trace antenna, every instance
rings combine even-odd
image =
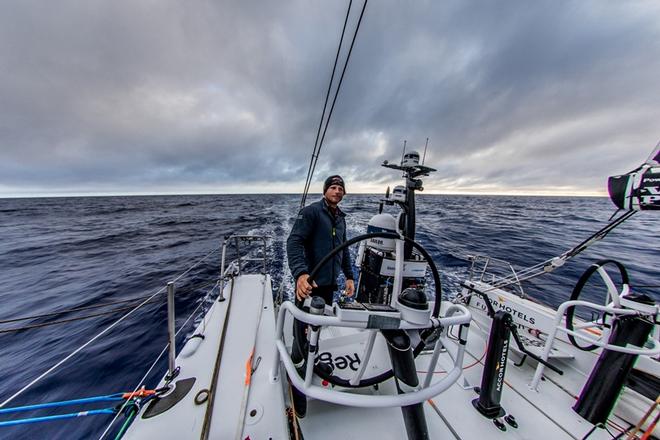
[[[390,188],[388,185],[385,196],[385,199],[382,199],[379,205],[379,214],[382,214],[385,200],[386,201],[389,200]]]
[[[405,154],[407,140],[404,140],[403,148],[402,157],[400,165],[402,166],[403,164],[403,162]]]
[[[422,164],[423,165],[424,165],[426,153],[428,145],[429,140],[428,136],[426,139],[426,143],[423,155]]]

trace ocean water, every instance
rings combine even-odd
[[[219,272],[219,248],[224,237],[233,233],[265,234],[271,237],[266,251],[275,292],[282,286],[286,296],[291,294],[292,281],[286,265],[285,242],[299,203],[299,195],[188,195],[180,196],[0,199],[0,365],[5,373],[0,378],[0,402],[7,398],[121,317],[134,302],[122,302],[152,294],[210,252],[216,251],[177,282],[177,329],[201,305],[210,279]],[[418,198],[418,241],[430,252],[442,273],[443,296],[452,297],[469,271],[468,255],[484,254],[511,262],[517,268],[527,267],[567,251],[604,225],[615,210],[607,198],[471,196],[433,196],[421,194]],[[15,406],[131,391],[167,343],[165,295],[161,294],[9,404]],[[580,274],[594,261],[611,257],[627,265],[634,290],[659,297],[660,218],[655,213],[640,213],[555,273],[524,284],[527,294],[554,306],[567,299]],[[99,438],[112,416],[91,416],[67,420],[0,429],[0,438]],[[378,211],[378,196],[349,195],[341,205],[347,213],[349,237],[364,233],[367,220]],[[19,414],[26,417],[109,406],[108,404]],[[148,384],[155,386],[167,367],[163,358],[148,377]],[[179,348],[199,318],[199,311],[180,333],[177,343]],[[86,309],[19,321],[9,320],[69,310],[73,308]],[[594,288],[593,299],[601,294]]]

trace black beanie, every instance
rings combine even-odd
[[[341,176],[337,175],[332,175],[325,180],[323,188],[323,194],[326,194],[325,193],[329,187],[333,185],[337,185],[341,186],[344,190],[344,194],[346,191],[344,183],[344,182]]]

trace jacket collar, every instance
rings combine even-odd
[[[322,197],[322,204],[323,208],[328,214],[332,215],[332,213],[325,197]],[[345,217],[345,213],[337,206],[336,209],[338,218],[339,217]]]

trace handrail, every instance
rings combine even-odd
[[[238,263],[238,274],[240,274],[243,267],[243,258],[241,254],[241,243],[250,243],[254,241],[262,241],[262,256],[254,259],[250,259],[245,261],[262,261],[262,273],[265,274],[267,267],[267,255],[266,253],[268,236],[258,235],[233,234],[233,235],[228,236],[223,240],[222,249],[221,268],[220,273],[224,276],[225,268],[226,248],[231,244],[233,244],[236,250],[237,256],[236,260]]]
[[[262,260],[262,274],[266,274],[267,258],[266,249],[268,236],[254,235],[248,235],[232,234],[224,238],[221,248],[220,281],[220,292],[219,301],[224,301],[224,286],[229,277],[240,275],[242,266],[241,263],[243,260],[240,251],[240,243],[243,242],[247,243],[259,240],[263,242],[262,257],[255,260]],[[237,253],[237,257],[228,264],[226,264],[227,248],[233,243]]]
[[[327,389],[312,383],[313,367],[313,358],[308,363],[304,378],[299,375],[283,340],[283,329],[287,312],[298,320],[314,326],[334,326],[366,329],[369,325],[365,322],[343,321],[337,317],[314,315],[303,311],[290,302],[284,302],[280,308],[278,315],[275,341],[276,345],[273,361],[270,372],[271,383],[279,380],[279,371],[280,357],[292,385],[310,397],[337,404],[348,406],[378,408],[407,406],[423,402],[443,392],[456,382],[461,375],[465,349],[465,345],[462,341],[457,345],[458,349],[453,357],[454,367],[449,371],[447,376],[435,383],[431,384],[432,374],[435,368],[440,351],[444,346],[439,337],[434,348],[433,361],[423,385],[418,389],[409,393],[393,395],[380,395],[374,396],[342,392],[338,389]],[[453,304],[449,307],[445,317],[439,318],[431,318],[426,325],[413,324],[406,321],[400,320],[399,329],[443,328],[442,332],[446,333],[450,327],[459,325],[464,328],[468,326],[471,320],[471,313],[465,306]],[[367,364],[370,358],[366,358],[362,362]],[[314,334],[318,338],[318,331]],[[307,355],[313,357],[314,353]]]
[[[211,291],[217,286],[219,291],[217,301],[224,301],[224,287],[229,279],[239,274],[241,270],[241,259],[239,243],[260,240],[263,242],[263,254],[261,259],[263,260],[263,273],[266,274],[266,256],[267,236],[251,235],[232,235],[224,238],[221,248],[216,248],[180,275],[173,280],[167,285],[168,291],[172,288],[172,294],[169,296],[173,308],[174,287],[174,283],[211,255],[221,249],[220,275],[218,282]],[[171,381],[178,372],[175,364],[173,336],[177,336],[201,305],[201,304],[197,307],[180,328],[176,331],[174,316],[174,309],[168,315],[168,324],[169,342],[152,365],[147,374],[153,369],[157,361],[169,348],[170,354],[170,358],[168,364],[168,377]],[[238,257],[227,264],[226,259],[228,246],[232,242],[236,246]],[[99,439],[100,440],[107,434],[117,417],[115,417],[110,423]],[[140,380],[140,384],[145,380],[146,375]],[[206,325],[205,318],[202,325]],[[158,293],[166,288],[162,288]],[[119,413],[124,409],[122,408]]]
[[[526,294],[522,285],[521,280],[517,272],[511,263],[505,260],[477,254],[478,255],[469,255],[468,258],[472,261],[469,271],[469,280],[472,280],[478,268],[477,265],[480,261],[483,261],[483,267],[479,272],[479,281],[495,285],[501,281],[511,278],[515,281],[510,284],[515,284],[515,285],[519,291],[518,296],[525,299]],[[487,270],[492,262],[500,263],[502,266],[507,267],[511,274],[507,276],[498,276],[493,272],[488,272]],[[485,281],[484,278],[486,275],[490,275],[492,279],[489,281]]]
[[[591,337],[579,332],[570,330],[561,325],[561,321],[568,307],[583,306],[614,315],[621,316],[642,315],[638,310],[618,308],[617,307],[600,305],[581,300],[573,300],[562,303],[557,310],[555,317],[554,327],[550,332],[547,337],[541,357],[544,361],[548,361],[551,350],[558,331],[562,331],[577,338],[601,348],[618,352],[629,354],[648,356],[656,356],[660,354],[660,342],[655,339],[649,339],[652,345],[651,348],[630,348],[630,346],[622,346],[610,344],[606,342],[602,342],[607,334],[606,332],[598,339]],[[545,367],[541,362],[537,366],[532,382],[529,385],[530,389],[537,391],[538,385],[540,383]]]

